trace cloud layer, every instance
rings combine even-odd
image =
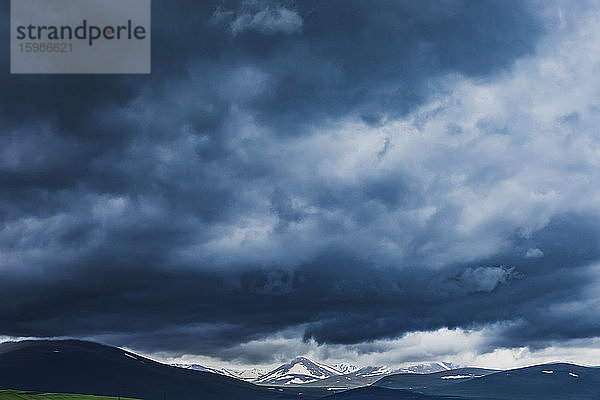
[[[600,16],[591,3],[490,2],[383,2],[373,5],[358,1],[288,3],[253,1],[177,5],[153,2],[153,75],[148,77],[62,76],[11,76],[2,71],[0,162],[0,335],[91,337],[142,351],[200,355],[230,361],[268,363],[298,351],[346,351],[345,355],[395,353],[398,362],[431,357],[401,352],[411,334],[449,331],[458,353],[493,354],[507,348],[534,351],[600,337],[599,273],[599,110]],[[467,350],[453,332],[472,332],[483,337]],[[434,355],[453,354],[448,348]]]

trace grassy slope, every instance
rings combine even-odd
[[[100,396],[76,394],[39,393],[19,391],[15,390],[0,390],[0,400],[120,400],[134,400],[123,397],[116,397]]]

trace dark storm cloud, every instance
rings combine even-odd
[[[153,2],[153,74],[149,76],[11,76],[2,71],[0,164],[0,334],[16,336],[100,336],[115,344],[150,351],[194,352],[233,360],[239,356],[232,347],[298,326],[305,338],[322,343],[356,343],[445,327],[473,327],[513,320],[508,336],[492,340],[489,346],[536,345],[554,339],[598,336],[597,314],[563,310],[572,302],[585,302],[592,262],[599,258],[597,219],[584,213],[550,212],[543,224],[537,222],[537,202],[521,215],[507,217],[489,204],[491,218],[472,228],[461,217],[482,199],[468,200],[472,193],[489,193],[520,171],[467,145],[453,153],[448,145],[426,147],[423,163],[407,161],[408,165],[384,163],[396,159],[405,136],[367,137],[377,142],[371,159],[359,168],[344,170],[346,161],[361,153],[363,143],[342,136],[338,147],[326,134],[338,120],[357,115],[367,129],[377,129],[447,92],[435,83],[448,74],[485,82],[505,73],[519,57],[532,54],[544,28],[530,4],[522,1],[344,2]],[[421,111],[411,124],[419,130],[452,107]],[[493,119],[476,124],[476,129],[492,136],[509,130]],[[453,194],[451,181],[464,175],[464,193]],[[454,138],[462,135],[461,120],[446,123]],[[508,196],[501,192],[490,200],[501,202]]]
[[[143,237],[149,248],[138,255],[128,249],[107,248],[75,263],[69,269],[56,271],[49,277],[20,279],[5,273],[0,300],[4,334],[41,336],[82,335],[106,336],[106,341],[147,351],[159,349],[178,353],[193,352],[232,359],[241,357],[227,349],[236,344],[258,339],[291,326],[306,324],[305,338],[313,338],[321,343],[358,343],[376,338],[395,337],[398,333],[447,327],[473,327],[501,321],[518,321],[508,332],[512,335],[490,339],[489,346],[523,344],[535,346],[538,341],[586,337],[597,333],[597,315],[587,309],[585,313],[566,310],[558,315],[552,308],[566,301],[586,300],[579,294],[586,286],[584,280],[589,274],[588,259],[598,259],[597,247],[580,243],[597,243],[599,231],[576,229],[581,236],[554,246],[552,260],[522,262],[516,256],[506,255],[501,259],[515,261],[514,267],[522,276],[501,279],[490,292],[481,291],[478,282],[464,281],[463,276],[472,267],[456,266],[442,273],[373,267],[364,261],[333,256],[321,258],[290,271],[286,269],[249,267],[243,271],[175,270],[154,267],[163,263],[166,247],[148,237]],[[575,230],[569,223],[557,220],[542,232],[529,240],[546,248],[545,235],[562,235]],[[490,260],[485,268],[502,270]],[[265,354],[263,359],[254,361],[267,361],[271,355]],[[169,232],[158,232],[156,236],[166,236]],[[582,255],[573,258],[573,250]],[[582,221],[570,215],[569,220]]]
[[[531,51],[542,26],[531,13],[527,4],[519,1],[482,1],[478,2],[436,1],[423,6],[410,1],[382,2],[375,7],[359,1],[336,2],[303,2],[289,5],[255,1],[212,3],[154,1],[153,6],[153,69],[157,72],[150,77],[57,76],[35,77],[2,74],[2,98],[4,119],[18,123],[34,116],[55,121],[70,134],[112,142],[124,136],[123,132],[109,132],[105,127],[89,124],[89,117],[108,105],[126,106],[138,94],[141,86],[147,89],[146,94],[160,96],[161,83],[174,79],[185,79],[192,67],[199,77],[207,72],[202,65],[219,70],[246,64],[259,63],[273,76],[276,84],[271,93],[252,102],[268,123],[276,116],[304,120],[308,112],[312,119],[358,110],[370,121],[381,113],[401,113],[413,107],[427,95],[425,86],[431,78],[450,71],[481,76],[503,68],[517,57]],[[302,35],[274,35],[250,29],[241,31],[236,37],[229,37],[230,21],[221,21],[214,15],[229,10],[241,10],[234,17],[261,10],[287,10],[303,20]],[[210,98],[210,105],[219,107],[218,99]],[[8,50],[4,50],[4,64],[7,69]],[[8,5],[3,5],[3,15],[8,15]],[[7,33],[4,48],[9,49]],[[199,96],[215,95],[204,91]]]
[[[358,1],[348,1],[343,3],[310,1],[295,3],[288,8],[303,18],[302,34],[273,36],[250,32],[240,33],[234,40],[236,52],[243,52],[245,61],[256,61],[262,64],[265,56],[278,61],[265,66],[266,70],[273,75],[276,85],[271,92],[251,104],[263,123],[276,123],[282,134],[297,130],[293,127],[306,121],[305,116],[311,115],[309,122],[313,123],[319,118],[329,118],[356,111],[367,121],[376,122],[388,115],[394,116],[405,113],[427,98],[429,82],[437,76],[451,71],[471,75],[482,76],[501,69],[517,57],[532,50],[536,38],[541,32],[541,25],[523,2],[503,2],[489,1],[477,2],[435,1],[424,5],[409,1],[383,2],[373,5]],[[236,9],[236,5],[224,2],[221,10]],[[231,25],[224,22],[224,29],[231,29]],[[243,2],[256,5],[262,2]]]

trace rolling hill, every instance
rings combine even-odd
[[[417,390],[453,384],[471,379],[480,377],[494,373],[499,372],[498,370],[475,368],[458,368],[458,369],[428,374],[415,374],[405,373],[392,375],[379,379],[373,386],[384,387],[390,389],[402,389]]]
[[[450,377],[445,373],[422,375],[409,375],[405,374],[393,375],[383,378],[373,385],[388,389],[409,389],[416,392],[432,395],[457,396],[471,399],[516,400],[600,400],[600,369],[584,367],[571,364],[558,363],[540,365],[504,371],[495,371],[468,368],[450,371],[455,377]]]
[[[0,344],[0,389],[15,389],[36,392],[71,393],[139,398],[146,400],[192,400],[203,399],[234,400],[282,399],[297,398],[298,394],[254,385],[225,376],[168,366],[116,348],[89,342],[70,340],[66,341],[29,341]]]
[[[477,399],[514,400],[600,400],[600,369],[584,367],[565,363],[546,364],[504,371],[499,372],[479,378],[471,379],[451,385],[439,386],[424,390],[425,393],[461,396]]]

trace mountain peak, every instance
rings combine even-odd
[[[333,368],[313,361],[305,357],[300,356],[294,359],[288,363],[284,364],[256,380],[255,383],[267,385],[282,385],[301,384],[313,382],[337,375],[341,375],[341,373]]]
[[[289,363],[307,362],[311,362],[312,363],[313,361],[303,356],[299,356],[295,358]]]

